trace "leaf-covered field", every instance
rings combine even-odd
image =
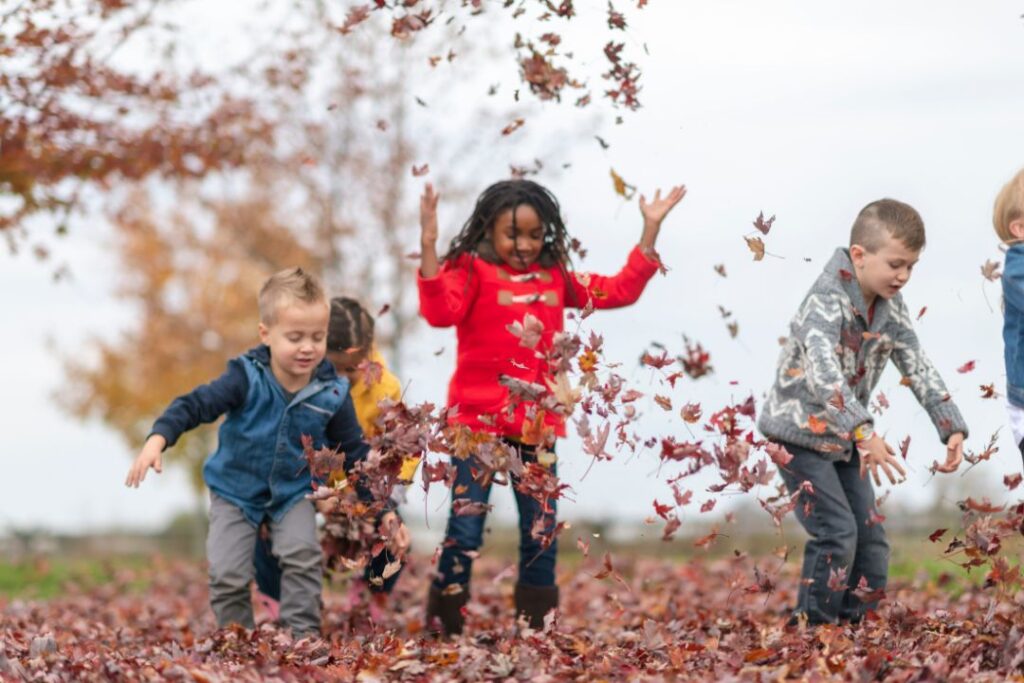
[[[208,608],[204,571],[200,563],[160,561],[113,570],[102,582],[65,583],[60,594],[50,599],[0,598],[0,678],[7,680],[72,681],[99,680],[181,680],[186,681],[291,680],[770,680],[793,679],[998,681],[1024,677],[1024,593],[998,596],[990,589],[946,575],[894,580],[881,612],[859,626],[821,627],[815,630],[785,625],[798,586],[797,563],[772,557],[682,561],[614,558],[611,572],[594,560],[561,573],[562,613],[541,633],[518,629],[512,618],[513,571],[501,561],[483,558],[477,564],[465,636],[455,640],[436,640],[423,633],[422,610],[429,565],[427,558],[413,557],[387,611],[374,623],[364,603],[353,606],[343,585],[325,591],[325,639],[295,642],[267,623],[251,634],[241,630],[216,631]]]

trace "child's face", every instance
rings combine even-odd
[[[325,302],[310,303],[291,301],[277,305],[276,321],[268,326],[260,322],[259,330],[261,341],[270,347],[273,370],[281,381],[294,382],[304,379],[308,382],[313,371],[323,359],[326,351],[326,343],[329,315],[329,309]]]
[[[347,377],[352,384],[356,383],[358,374],[358,368],[361,363],[368,358],[369,354],[368,349],[353,349],[344,351],[331,351],[327,352],[327,358],[332,363],[335,368],[336,372]]]
[[[515,224],[513,228],[513,213],[511,209],[504,211],[498,215],[491,229],[491,238],[495,252],[504,263],[517,270],[526,269],[539,258],[543,248],[545,228],[534,208],[523,203],[515,208]]]
[[[873,253],[869,252],[860,245],[852,245],[850,249],[851,259],[854,265],[857,279],[866,298],[872,300],[877,296],[887,300],[894,296],[909,280],[913,270],[920,257],[920,252],[909,249],[902,241],[887,235],[882,247]]]

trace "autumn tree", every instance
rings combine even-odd
[[[255,110],[251,100],[224,92],[215,80],[197,70],[182,74],[166,68],[132,69],[116,64],[119,51],[142,33],[159,42],[152,20],[156,4],[123,0],[88,0],[71,4],[52,0],[28,0],[4,5],[0,21],[0,141],[0,232],[13,252],[29,238],[29,229],[52,224],[59,235],[66,232],[69,221],[90,194],[104,193],[120,180],[136,181],[150,177],[198,177],[243,164],[254,140],[269,140],[273,130]],[[37,242],[35,252],[44,257],[47,249]]]
[[[96,354],[86,362],[70,361],[67,368],[73,390],[64,402],[75,415],[100,417],[134,446],[141,443],[155,418],[172,398],[220,374],[227,360],[254,343],[257,322],[255,294],[264,277],[282,267],[299,264],[322,274],[333,292],[357,295],[374,313],[386,303],[390,308],[378,327],[388,361],[399,369],[402,342],[417,316],[408,252],[418,243],[415,194],[426,176],[444,187],[449,196],[459,196],[462,179],[471,172],[468,152],[477,141],[451,132],[476,126],[499,140],[504,119],[471,106],[442,122],[431,109],[432,93],[444,85],[443,73],[432,86],[423,75],[443,67],[425,41],[398,49],[366,32],[340,39],[321,14],[313,13],[295,35],[277,35],[278,49],[265,49],[228,77],[246,81],[260,96],[260,112],[274,124],[270,143],[252,145],[244,164],[228,172],[201,178],[147,184],[109,204],[123,283],[118,295],[139,310],[138,322],[116,337],[102,336],[94,340]],[[197,430],[170,454],[186,463],[197,486],[201,484],[201,464],[212,448],[214,433],[210,427]],[[445,43],[468,52],[473,46],[454,37]],[[411,94],[414,72],[418,95]]]

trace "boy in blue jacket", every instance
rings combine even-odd
[[[993,214],[993,225],[1001,241],[1008,246],[1002,278],[1002,285],[1004,297],[1004,322],[1003,331],[1005,368],[1007,380],[1007,394],[1010,423],[1015,442],[1024,458],[1024,170],[1020,170],[1003,188],[997,197]]]
[[[314,505],[306,496],[311,492],[311,472],[303,451],[302,436],[311,436],[313,448],[331,447],[345,454],[345,470],[366,457],[368,450],[349,395],[348,380],[338,376],[325,357],[329,309],[320,281],[299,267],[275,273],[261,288],[259,299],[261,345],[230,361],[223,376],[176,399],[156,422],[127,476],[126,485],[137,488],[150,468],[162,472],[162,452],[189,430],[227,415],[219,430],[217,450],[204,463],[203,477],[211,492],[210,524],[207,545],[211,605],[220,628],[232,623],[254,628],[250,586],[254,574],[253,551],[261,521],[268,519],[273,543],[273,552],[282,569],[280,618],[296,637],[319,635],[321,626],[322,553],[317,534]]]

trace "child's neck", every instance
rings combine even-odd
[[[271,371],[277,381],[285,391],[293,394],[298,392],[311,382],[312,371],[298,375],[287,372],[277,364],[272,356],[271,361]]]

